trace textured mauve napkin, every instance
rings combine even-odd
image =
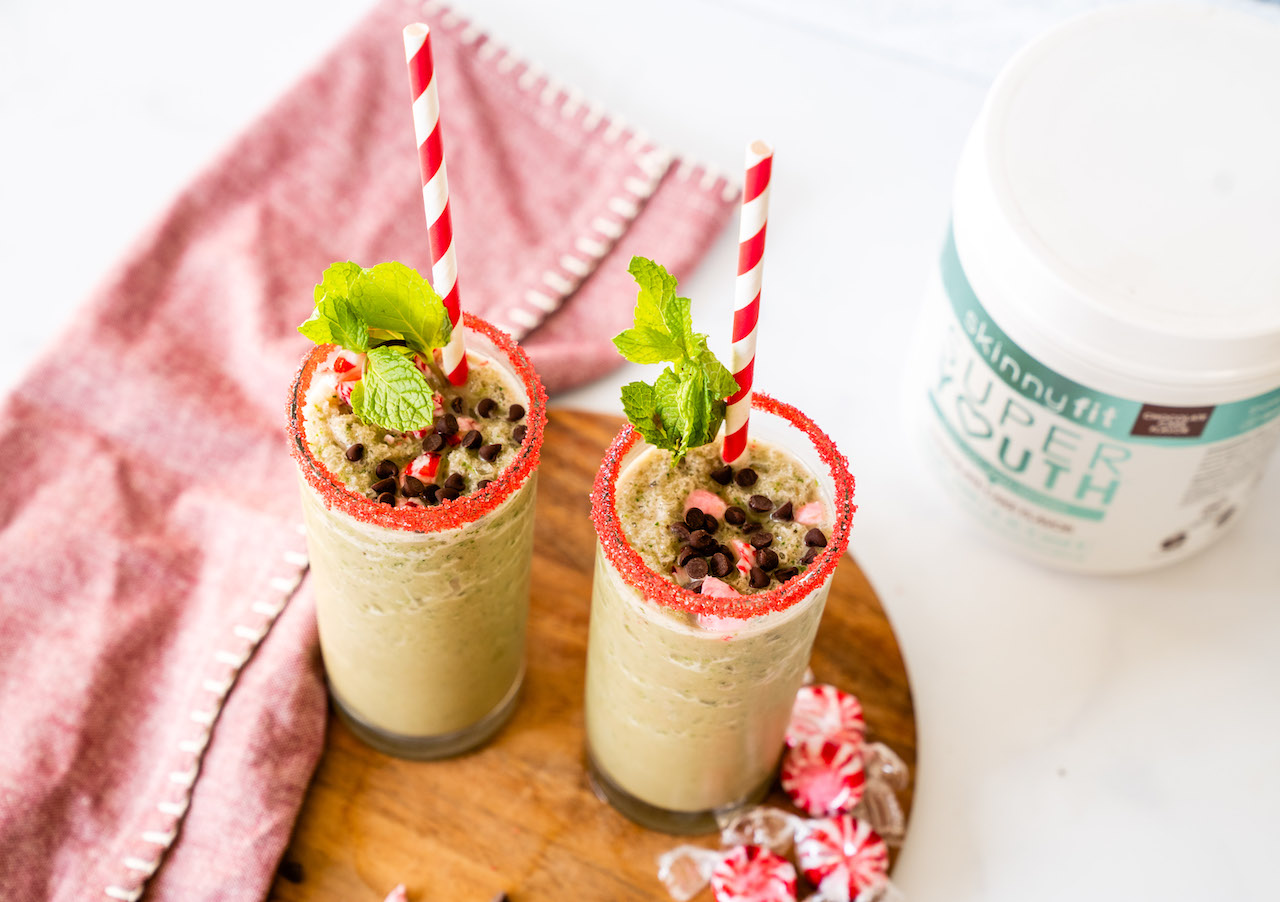
[[[617,360],[607,339],[626,325],[635,295],[625,262],[641,252],[684,274],[700,258],[730,213],[733,191],[717,176],[677,160],[551,82],[448,13],[396,0],[384,3],[180,198],[0,411],[0,764],[0,899],[261,899],[266,894],[322,747],[325,704],[292,468],[284,438],[284,406],[290,377],[307,343],[293,330],[311,308],[311,287],[331,260],[401,260],[430,272],[400,27],[416,19],[431,22],[452,192],[463,304],[522,337],[551,391],[600,375]]]

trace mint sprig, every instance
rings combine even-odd
[[[617,335],[613,342],[622,356],[633,363],[648,364],[668,362],[674,365],[666,367],[652,385],[638,381],[623,386],[621,398],[625,414],[643,438],[653,446],[671,451],[678,462],[690,449],[712,442],[725,416],[726,399],[737,390],[736,380],[707,347],[707,335],[693,331],[690,299],[676,296],[677,280],[658,264],[643,257],[633,257],[629,269],[639,287],[633,327]]]
[[[412,358],[416,353],[430,364],[433,350],[448,343],[452,328],[440,298],[425,279],[413,269],[393,260],[365,269],[350,261],[330,264],[315,289],[315,310],[297,330],[317,344],[331,343],[367,356],[363,377],[351,391],[352,411],[368,422],[401,432],[425,428],[433,423],[433,389]]]

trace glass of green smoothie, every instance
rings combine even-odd
[[[331,696],[339,714],[364,742],[388,754],[417,759],[445,757],[469,750],[494,735],[514,710],[525,667],[524,637],[529,593],[537,470],[545,420],[545,394],[527,356],[510,337],[469,313],[462,318],[469,375],[464,385],[450,385],[429,355],[448,340],[448,329],[423,327],[421,304],[433,301],[420,284],[397,301],[410,313],[387,314],[386,307],[363,311],[358,273],[351,278],[354,311],[366,314],[367,341],[336,325],[306,333],[323,340],[307,355],[294,382],[289,407],[291,450],[298,466],[322,653]],[[393,355],[410,361],[412,368],[384,365]],[[417,335],[401,345],[405,332]]]
[[[835,567],[846,548],[854,509],[852,475],[832,441],[798,409],[758,393],[753,399],[747,450],[730,466],[721,459],[723,398],[729,392],[701,336],[678,324],[690,321],[679,308],[666,317],[670,331],[644,311],[644,281],[636,323],[676,335],[670,367],[652,388],[635,382],[622,390],[631,424],[620,432],[605,455],[592,493],[592,514],[598,537],[589,633],[585,709],[589,775],[597,794],[638,824],[673,834],[715,831],[718,817],[762,799],[773,781],[796,692],[801,686]],[[687,402],[682,413],[662,398],[690,397],[688,381],[705,394],[706,416]]]

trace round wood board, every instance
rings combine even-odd
[[[487,902],[504,890],[514,902],[560,902],[564,900],[668,900],[655,872],[657,855],[687,840],[647,831],[629,822],[593,795],[584,772],[582,697],[595,536],[589,517],[589,491],[602,454],[623,421],[618,418],[559,410],[551,411],[540,470],[528,645],[528,669],[522,700],[513,718],[487,747],[453,760],[419,763],[390,758],[361,744],[336,717],[330,717],[326,746],[284,859],[302,866],[300,883],[277,878],[270,898],[290,902],[380,902],[397,883],[406,883],[411,901]],[[811,662],[816,677],[857,694],[863,706],[869,737],[886,743],[901,755],[915,776],[916,736],[910,685],[893,630],[868,581],[850,557],[837,570]],[[915,780],[899,798],[909,814]],[[714,835],[692,841],[714,849]],[[769,802],[785,806],[785,798],[777,791]]]

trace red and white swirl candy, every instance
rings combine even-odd
[[[742,845],[729,850],[711,873],[710,882],[717,902],[795,902],[797,881],[795,868],[790,862],[773,852],[757,845]]]
[[[816,684],[803,687],[798,691],[786,735],[786,742],[789,747],[816,740],[847,741],[861,745],[865,732],[865,723],[861,706],[856,697],[829,684]]]
[[[817,817],[845,812],[854,807],[862,797],[865,784],[861,743],[813,740],[788,749],[781,768],[781,786],[794,804],[811,816]]]
[[[883,886],[888,880],[889,857],[886,844],[867,823],[847,815],[805,822],[796,829],[795,843],[797,862],[804,876],[819,888],[821,895],[831,902],[856,902],[864,892]]]

